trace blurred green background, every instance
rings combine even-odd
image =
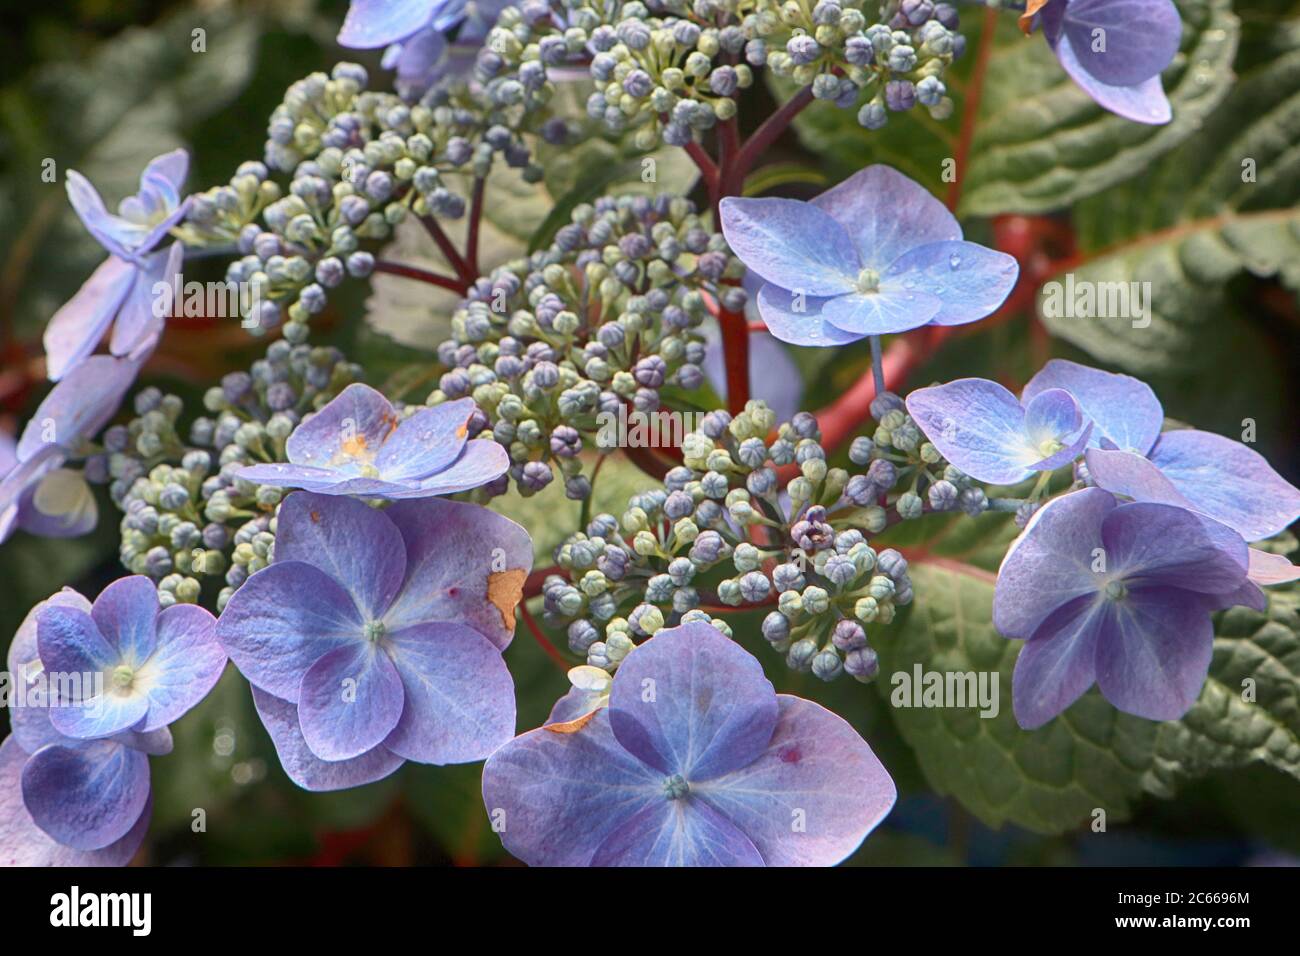
[[[42,327],[103,256],[67,208],[61,174],[78,168],[112,201],[129,191],[147,159],[178,144],[191,149],[193,190],[224,182],[242,160],[260,158],[267,118],[290,82],[345,57],[376,67],[376,57],[341,52],[332,40],[347,8],[344,0],[192,3],[87,0],[10,7],[0,22],[0,426],[14,434],[46,391],[39,343]],[[1080,725],[1061,768],[1024,742],[954,720],[931,725],[892,711],[881,692],[845,679],[831,685],[788,672],[757,636],[754,617],[735,621],[737,637],[757,654],[780,690],[813,698],[850,720],[870,741],[900,785],[900,805],[850,862],[867,865],[1058,864],[1227,864],[1286,861],[1300,852],[1300,782],[1264,765],[1209,758],[1173,800],[1161,799],[1160,739],[1136,737],[1130,753],[1115,744],[1125,726],[1106,713]],[[1045,131],[1016,115],[1016,99],[1042,75],[1061,82],[1040,38],[1021,39],[1007,16],[994,39],[961,207],[968,237],[1012,251],[1030,276],[1044,279],[1065,262],[1105,262],[1112,247],[1166,243],[1169,229],[1205,218],[1183,196],[1215,173],[1204,145],[1256,133],[1226,127],[1248,107],[1229,98],[1237,77],[1300,57],[1293,3],[1184,4],[1196,34],[1173,99],[1198,125],[1166,143],[1105,127],[1079,151],[1097,117],[1074,113]],[[156,811],[142,860],[153,864],[503,864],[511,862],[488,827],[478,790],[479,766],[440,768],[409,765],[385,781],[343,794],[308,794],[288,782],[254,713],[246,685],[232,667],[211,697],[175,726],[176,753],[153,761]],[[1209,275],[1184,245],[1173,250],[1181,267],[1151,355],[1122,355],[1102,332],[1043,328],[1035,315],[1032,285],[1016,310],[951,339],[909,378],[909,386],[981,374],[1018,388],[1048,356],[1057,355],[1141,372],[1157,389],[1171,418],[1237,436],[1246,416],[1257,422],[1260,449],[1293,483],[1300,479],[1300,321],[1293,292],[1296,262],[1255,262],[1247,253],[1275,240],[1248,236],[1238,243],[1245,266]],[[960,113],[945,125],[911,117],[868,135],[846,114],[818,106],[773,152],[750,185],[806,197],[869,162],[890,162],[944,194],[939,159],[960,152]],[[436,370],[419,346],[437,342],[441,307],[399,283],[332,296],[324,336],[366,367],[369,383],[422,396]],[[50,542],[20,534],[0,548],[0,647],[33,605],[66,582],[91,595],[123,572],[116,561],[116,511],[105,496],[98,530],[83,539]],[[142,379],[196,401],[222,373],[247,366],[265,348],[231,322],[175,321]],[[619,153],[603,142],[552,156],[544,193],[505,181],[488,213],[497,258],[523,245],[551,207]],[[978,618],[987,594],[953,596],[975,618],[974,633],[953,633],[937,610],[924,622],[915,610],[894,625],[904,637],[882,655],[900,668],[931,638],[935,655],[955,667],[989,649],[1009,677],[1010,649]],[[538,726],[568,684],[563,672],[522,629],[506,656],[518,686],[520,730]],[[790,353],[806,381],[803,408],[816,409],[837,398],[867,367],[864,347]],[[988,568],[1014,529],[992,515],[963,532],[928,524],[908,532],[937,552]],[[539,567],[551,564],[549,550],[577,524],[576,506],[556,496],[502,506],[535,534]],[[617,513],[646,480],[633,468],[610,461],[597,486],[598,506]],[[1280,135],[1300,142],[1300,71],[1282,75]],[[1295,205],[1300,179],[1272,184],[1264,202],[1277,209]],[[690,190],[690,169],[668,155],[661,185]],[[762,90],[743,107],[746,126],[760,120],[772,94]],[[1230,50],[1216,48],[1209,32],[1224,29],[1237,20]],[[968,55],[953,87],[958,97],[972,92]],[[1094,805],[1111,812],[1105,834],[1088,828]],[[996,761],[1006,760],[1017,785],[1001,793]],[[197,263],[198,279],[221,278],[224,262]],[[983,13],[963,11],[974,50]],[[41,163],[56,162],[60,183],[41,182]],[[1038,175],[1044,161],[1057,161],[1066,172],[1055,179]],[[1064,132],[1074,136],[1045,160],[1040,152]],[[192,54],[193,29],[205,30],[206,54]],[[1257,633],[1249,622],[1225,625],[1225,634]],[[1210,80],[1200,83],[1190,72],[1206,62]],[[196,833],[191,823],[201,808],[207,829]],[[1294,606],[1274,615],[1291,628]]]

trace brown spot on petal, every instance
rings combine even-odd
[[[468,432],[468,421],[457,428],[455,433],[457,438],[463,438],[467,436]]]
[[[364,434],[356,434],[346,440],[342,443],[341,448],[344,454],[351,458],[358,458],[365,454],[367,447],[367,440]]]
[[[590,722],[599,708],[597,708],[588,713],[569,721],[549,724],[545,725],[543,729],[559,734],[571,734],[580,730]]]
[[[488,601],[496,607],[501,616],[503,624],[508,631],[513,632],[515,625],[515,609],[523,596],[523,589],[527,574],[521,567],[500,572],[491,572],[488,577],[487,595]]]
[[[1019,18],[1019,26],[1023,33],[1027,36],[1031,33],[1034,18],[1038,11],[1047,4],[1050,0],[1027,0],[1026,4],[1026,8]]]
[[[779,756],[782,762],[789,763],[796,763],[800,761],[802,755],[797,746],[791,746],[781,750]]]
[[[314,510],[309,513],[310,519],[313,523],[320,523],[321,519],[321,515],[319,511]]]

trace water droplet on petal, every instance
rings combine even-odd
[[[955,270],[961,265],[961,257],[955,253],[949,256],[949,264],[951,269]]]

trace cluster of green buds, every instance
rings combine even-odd
[[[293,84],[270,118],[265,163],[245,163],[229,185],[200,195],[182,234],[188,246],[225,247],[233,243],[239,256],[227,268],[226,280],[239,290],[243,325],[256,335],[283,325],[283,336],[295,345],[308,339],[310,318],[326,308],[329,292],[349,277],[366,278],[376,266],[372,246],[387,239],[406,217],[415,216],[437,230],[436,218],[453,219],[463,216],[474,182],[486,177],[497,154],[531,178],[541,176],[517,127],[498,111],[486,108],[463,86],[436,89],[418,104],[409,104],[393,93],[366,90],[368,72],[357,64],[339,63],[330,75],[315,73]],[[292,174],[286,192],[266,177],[270,171]]]
[[[566,627],[571,651],[586,655],[588,665],[613,670],[637,641],[666,626],[724,611],[774,607],[763,624],[763,634],[792,667],[830,681],[844,672],[866,681],[876,674],[876,654],[867,646],[865,625],[885,625],[913,598],[906,560],[896,550],[874,551],[866,539],[891,524],[886,506],[897,475],[892,462],[874,457],[869,438],[854,444],[855,464],[869,465],[864,475],[828,466],[815,418],[802,412],[776,430],[775,414],[761,402],[751,401],[740,415],[711,411],[683,443],[683,464],[667,473],[663,487],[634,496],[620,519],[598,514],[583,532],[569,537],[555,553],[562,571],[544,582],[544,614],[549,621]],[[797,472],[783,483],[777,475],[782,468]],[[714,624],[725,631],[726,623],[713,617]]]
[[[956,467],[946,462],[909,414],[903,401],[896,395],[886,392],[874,399],[871,405],[872,414],[878,424],[871,438],[860,437],[849,451],[855,462],[872,462],[872,469],[889,469],[899,490],[889,507],[900,520],[916,519],[924,513],[962,511],[974,518],[992,506],[984,488]],[[876,491],[873,487],[865,496],[860,489],[850,487],[849,496],[864,500]]]
[[[274,541],[274,513],[283,494],[282,490],[241,480],[235,474],[247,464],[285,461],[285,441],[304,415],[319,408],[360,375],[357,366],[347,363],[336,349],[293,345],[278,340],[248,372],[231,373],[203,396],[209,415],[192,422],[186,442],[176,430],[183,406],[179,398],[149,387],[135,396],[136,419],[105,432],[111,495],[122,511],[120,557],[127,570],[155,579],[163,604],[199,601],[205,580],[225,583],[217,595],[218,611],[249,575],[269,562]]]
[[[836,0],[819,0],[815,5],[798,0],[758,0],[757,11],[744,21],[757,38],[754,51],[777,76],[790,78],[800,86],[811,86],[814,97],[833,102],[842,108],[857,108],[858,123],[871,130],[885,126],[889,111],[905,111],[920,103],[936,119],[947,119],[954,109],[943,80],[947,67],[964,51],[965,39],[957,33],[958,15],[953,5],[925,0],[890,0],[881,7],[878,22],[871,22],[864,11],[866,5]]]
[[[738,312],[744,305],[744,290],[733,284],[744,271],[719,234],[709,232],[689,200],[663,195],[603,197],[592,205],[579,206],[548,249],[502,267],[477,282],[452,318],[453,338],[438,346],[439,359],[450,368],[428,399],[430,405],[471,395],[487,416],[493,437],[511,452],[510,476],[524,495],[531,495],[549,484],[558,470],[570,498],[585,499],[591,488],[580,454],[592,446],[611,448],[621,444],[620,415],[654,413],[660,406],[662,388],[668,384],[692,391],[704,382],[705,343],[699,329],[708,313],[709,297]],[[506,477],[491,491],[505,491]]]

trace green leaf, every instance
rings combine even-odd
[[[1223,321],[1226,283],[1245,273],[1260,277],[1276,277],[1291,290],[1300,290],[1300,156],[1294,145],[1300,139],[1300,28],[1276,30],[1272,54],[1245,72],[1224,103],[1202,127],[1196,139],[1175,150],[1130,183],[1078,204],[1074,217],[1082,262],[1073,268],[1074,283],[1150,283],[1146,317],[1066,318],[1046,295],[1040,297],[1039,310],[1048,329],[1099,359],[1138,372],[1188,370],[1218,362],[1244,331],[1238,322]]]
[[[1040,34],[1023,38],[1012,22],[999,23],[999,42],[990,57],[968,169],[958,173],[965,177],[959,212],[964,215],[1043,212],[1061,209],[1132,176],[1200,129],[1203,120],[1227,93],[1240,26],[1228,0],[1176,0],[1183,22],[1182,48],[1162,77],[1173,111],[1173,121],[1161,127],[1136,123],[1099,108],[1066,74]]]
[[[893,627],[874,638],[881,657],[880,693],[893,704],[893,718],[931,784],[941,793],[952,795],[989,826],[1012,822],[1040,833],[1059,833],[1082,824],[1099,808],[1112,820],[1125,819],[1143,794],[1171,797],[1179,785],[1213,771],[1262,763],[1300,779],[1300,591],[1273,591],[1266,616],[1238,607],[1219,619],[1210,676],[1198,701],[1181,720],[1157,723],[1118,712],[1094,690],[1045,727],[1025,732],[1015,721],[1010,700],[1012,671],[1021,643],[1004,639],[991,626],[994,573],[986,567],[1009,530],[990,521],[981,532],[947,526],[914,557],[911,572],[918,600]],[[894,693],[919,665],[923,672],[984,672],[997,676],[999,695],[996,716],[981,717],[978,704],[962,707],[904,707]]]

